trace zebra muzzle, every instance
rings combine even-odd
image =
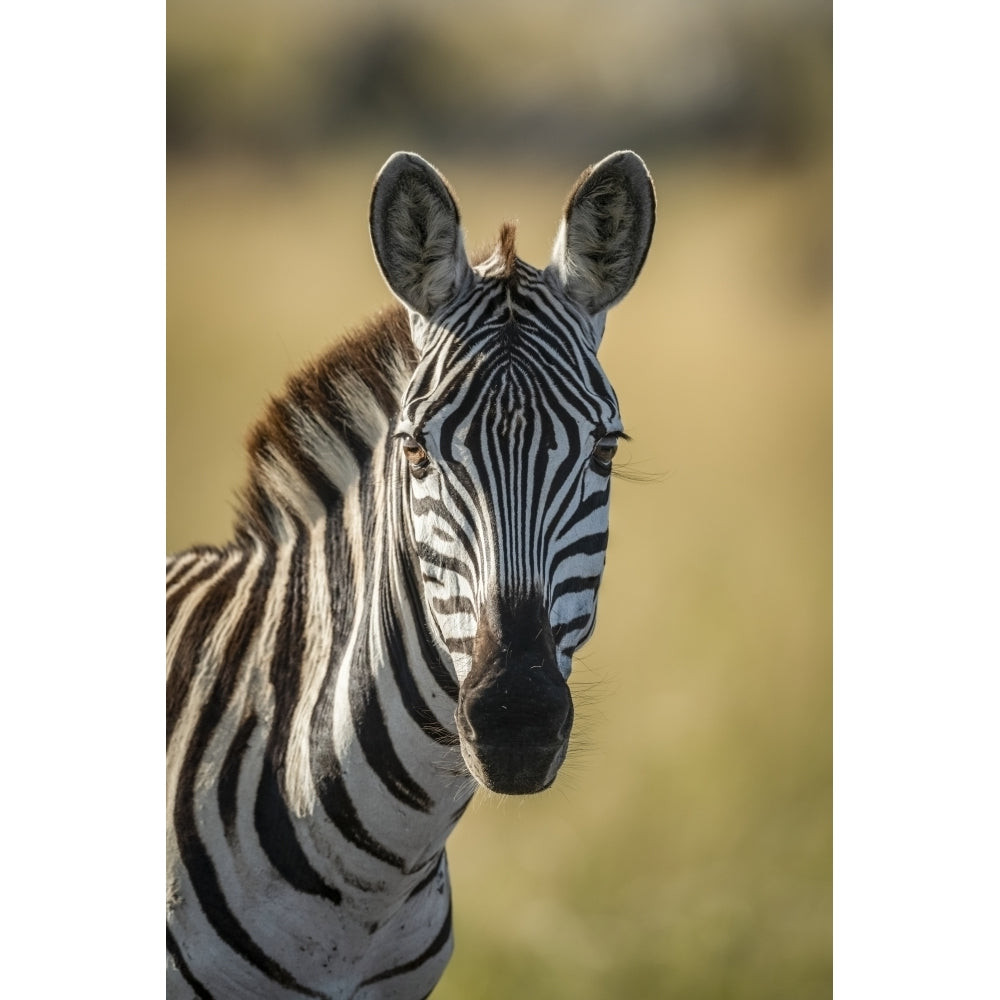
[[[473,648],[473,664],[460,689],[456,719],[463,759],[474,778],[485,787],[502,794],[527,794],[542,791],[552,784],[567,752],[574,712],[569,687],[558,668],[554,639],[542,601],[534,597],[505,603],[492,625],[484,615]]]

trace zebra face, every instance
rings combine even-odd
[[[425,350],[403,402],[396,430],[402,480],[409,500],[410,530],[419,559],[429,617],[463,681],[475,662],[473,650],[487,619],[504,646],[521,642],[499,628],[509,604],[541,608],[560,675],[569,677],[573,653],[591,634],[606,549],[612,458],[623,430],[614,393],[592,352],[571,349],[564,340],[578,333],[572,325],[542,327],[530,319],[483,322],[481,315],[475,330],[462,334],[461,308],[424,338]],[[492,298],[495,310],[505,314],[514,300],[520,309],[547,299],[558,306],[541,273],[518,262],[517,292],[505,285],[513,279],[484,278],[467,299]],[[526,629],[535,628],[541,612],[533,611]]]
[[[567,682],[574,652],[592,633],[607,541],[611,462],[622,428],[614,394],[592,353],[560,348],[560,338],[578,332],[570,325],[478,321],[476,330],[462,333],[461,316],[468,302],[490,297],[499,311],[508,311],[507,279],[483,278],[457,310],[424,337],[425,351],[405,398],[396,431],[399,472],[431,630],[449,654],[461,684],[456,719],[463,755],[471,773],[486,786],[501,792],[534,792],[550,785],[566,753],[574,713]],[[549,299],[557,305],[541,274],[519,263],[518,291],[508,297],[525,305]]]
[[[596,358],[607,308],[628,292],[646,256],[653,224],[653,191],[646,168],[634,154],[620,152],[585,173],[570,196],[550,266],[541,272],[514,257],[512,228],[504,226],[496,253],[474,269],[466,260],[456,204],[440,174],[413,154],[396,154],[381,171],[373,196],[371,217],[374,251],[389,285],[410,309],[411,331],[419,356],[394,429],[393,481],[400,493],[404,532],[419,568],[428,627],[452,664],[460,686],[455,718],[463,759],[476,781],[500,793],[523,794],[549,787],[566,755],[574,711],[567,682],[573,655],[592,633],[608,535],[609,479],[618,438],[624,434],[616,397]]]

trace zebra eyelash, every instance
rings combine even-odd
[[[623,430],[611,430],[598,426],[595,432],[595,439],[606,437],[611,437],[628,442],[633,440],[630,435]]]

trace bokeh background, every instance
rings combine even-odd
[[[635,291],[611,314],[601,357],[618,393],[631,442],[619,454],[632,477],[613,486],[612,532],[597,633],[578,658],[573,679],[579,718],[572,756],[552,791],[522,801],[481,795],[450,840],[457,952],[435,995],[436,1000],[563,997],[814,998],[832,995],[831,806],[831,9],[814,0],[508,1],[503,6],[435,0],[370,3],[359,0],[169,0],[167,7],[167,549],[229,538],[233,495],[243,479],[243,435],[287,375],[389,299],[368,247],[367,202],[374,174],[392,151],[413,148],[441,168],[457,191],[470,246],[489,243],[504,219],[518,219],[518,253],[540,267],[547,259],[565,195],[582,168],[618,148],[633,148],[645,158],[657,184],[658,220],[652,249]]]

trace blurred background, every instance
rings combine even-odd
[[[287,375],[390,299],[370,254],[367,201],[377,168],[397,149],[414,149],[442,169],[459,197],[469,246],[489,244],[504,219],[518,220],[518,254],[538,267],[546,264],[565,195],[583,167],[622,147],[641,153],[655,178],[659,212],[652,250],[634,292],[611,313],[601,359],[617,390],[629,434],[620,463],[646,481],[619,480],[613,485],[612,531],[596,636],[576,660],[573,683],[578,712],[574,750],[553,790],[525,800],[480,795],[449,843],[455,905],[456,955],[434,996],[437,1000],[564,997],[813,998],[832,995],[831,831],[831,8],[814,0],[546,0],[489,5],[439,0],[371,3],[349,0],[169,0],[167,7],[167,551],[229,539],[234,492],[243,481],[243,436]]]

